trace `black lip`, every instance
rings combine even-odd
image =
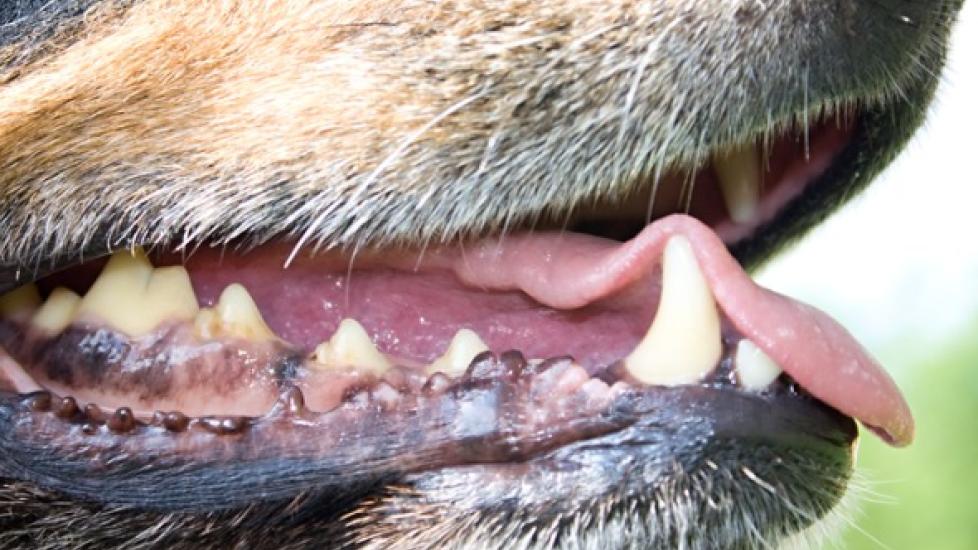
[[[292,454],[273,448],[262,449],[242,440],[242,452],[223,451],[219,445],[211,458],[200,456],[186,459],[159,449],[131,454],[107,440],[78,441],[78,449],[64,448],[64,430],[56,419],[32,412],[21,395],[0,394],[0,456],[0,476],[29,479],[84,500],[165,511],[217,510],[249,506],[259,494],[267,502],[285,501],[302,492],[327,495],[360,487],[364,492],[390,480],[407,479],[425,486],[472,475],[485,476],[488,490],[479,496],[479,508],[492,508],[508,501],[501,494],[526,480],[511,474],[513,468],[541,481],[538,487],[566,488],[566,483],[547,482],[546,477],[560,475],[594,491],[641,491],[667,480],[670,468],[679,464],[685,472],[700,469],[707,463],[768,470],[773,456],[787,462],[785,473],[794,474],[791,456],[799,454],[835,479],[847,478],[852,465],[850,448],[858,433],[853,420],[812,398],[789,390],[754,395],[736,389],[701,386],[632,389],[622,394],[600,414],[570,422],[565,429],[582,436],[562,443],[533,440],[525,450],[514,446],[514,435],[491,430],[472,434],[454,443],[436,439],[425,442],[422,426],[404,433],[417,433],[420,449],[387,432],[381,436],[391,439],[385,443],[377,438],[361,443],[378,456],[362,462],[344,462],[358,453],[338,448],[336,456],[314,456],[313,447]],[[612,467],[626,455],[634,468]],[[558,498],[553,502],[572,507],[583,505]],[[185,493],[188,486],[196,487],[193,494]],[[784,477],[774,472],[772,482]]]
[[[867,187],[898,154],[923,122],[928,106],[937,86],[937,80],[917,80],[901,99],[879,106],[867,107],[860,111],[854,135],[829,168],[782,209],[772,220],[761,226],[750,236],[730,246],[731,253],[747,269],[755,268],[772,257],[784,246],[795,241],[824,220]],[[934,60],[935,66],[942,66],[942,51],[933,53],[941,58]]]

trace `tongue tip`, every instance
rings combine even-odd
[[[908,417],[908,419],[892,423],[887,427],[876,426],[865,424],[867,429],[878,436],[887,444],[893,447],[900,448],[906,447],[913,443],[915,436],[915,428],[913,419]]]

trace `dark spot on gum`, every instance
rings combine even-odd
[[[30,363],[41,370],[48,379],[76,388],[93,387],[102,384],[112,367],[123,361],[130,349],[128,341],[124,336],[106,329],[90,330],[77,327],[70,327],[58,336],[38,343],[30,355]]]
[[[53,397],[50,392],[44,391],[40,391],[27,396],[24,401],[25,405],[35,412],[47,412],[51,410]]]
[[[286,413],[293,416],[302,415],[305,411],[306,408],[304,395],[300,389],[296,387],[290,387],[283,393],[282,400],[284,404]]]
[[[426,381],[422,388],[422,394],[426,396],[435,396],[439,395],[448,389],[452,384],[452,382],[445,373],[437,372]]]
[[[106,423],[110,430],[117,433],[125,433],[133,430],[136,426],[136,421],[133,413],[131,409],[127,407],[123,407],[116,410],[108,420]]]
[[[235,435],[241,433],[250,426],[251,420],[245,417],[236,416],[232,417],[209,416],[200,418],[195,422],[205,430],[216,435]]]
[[[509,350],[500,355],[499,360],[501,367],[499,376],[509,381],[515,381],[519,379],[527,365],[527,362],[523,354],[517,350]]]
[[[490,351],[486,351],[477,355],[472,361],[463,376],[468,379],[483,379],[492,378],[498,367],[496,356]]]
[[[78,415],[80,411],[77,402],[73,397],[68,396],[61,399],[55,412],[57,416],[63,419],[71,419]]]
[[[190,423],[189,417],[179,412],[174,411],[168,413],[162,414],[161,425],[170,432],[182,432],[186,430]]]
[[[280,384],[291,381],[298,377],[302,370],[304,361],[302,356],[292,351],[283,352],[282,356],[276,363],[273,368],[273,373],[274,377]]]
[[[571,364],[575,362],[574,358],[570,356],[558,356],[556,357],[549,358],[535,365],[530,365],[525,369],[524,374],[529,376],[533,376],[544,372],[556,366],[569,363]]]

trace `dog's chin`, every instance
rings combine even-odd
[[[712,152],[701,164],[650,175],[621,196],[512,226],[506,232],[449,244],[318,251],[287,237],[257,246],[212,248],[202,244],[127,250],[56,269],[0,298],[2,475],[43,485],[42,501],[78,500],[94,525],[118,521],[136,529],[165,517],[184,530],[199,527],[202,513],[219,525],[239,517],[241,533],[262,531],[257,540],[343,544],[497,544],[624,546],[646,540],[652,547],[749,547],[776,542],[805,529],[827,514],[843,496],[852,470],[856,420],[896,446],[911,442],[914,421],[891,379],[843,328],[819,310],[758,287],[742,269],[809,226],[842,189],[854,190],[873,175],[867,169],[899,146],[920,115],[882,110],[831,112]],[[223,526],[199,540],[229,540]],[[11,496],[35,487],[12,485]]]

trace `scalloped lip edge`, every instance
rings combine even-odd
[[[893,446],[906,446],[914,440],[914,422],[908,405],[891,377],[846,329],[821,310],[758,286],[731,255],[718,234],[697,219],[679,213],[655,221],[629,242],[621,243],[579,234],[560,233],[511,235],[502,240],[490,240],[467,246],[463,256],[456,250],[440,249],[429,254],[424,264],[449,267],[468,285],[495,290],[521,290],[545,305],[558,309],[573,309],[616,296],[627,295],[630,300],[654,300],[659,288],[657,269],[665,244],[674,235],[684,235],[690,242],[720,308],[743,335],[753,341],[783,368],[802,388],[837,410],[858,420]],[[547,261],[529,262],[531,258],[543,258]]]

